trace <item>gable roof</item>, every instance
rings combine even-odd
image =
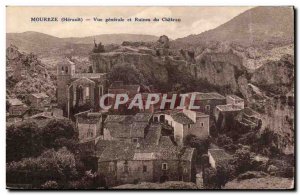
[[[89,78],[85,77],[81,77],[77,79],[72,82],[71,84],[75,84],[81,82],[92,84],[95,84],[95,82]]]
[[[187,94],[191,95],[193,94],[197,95],[195,96],[195,100],[205,100],[220,99],[220,100],[225,99],[223,100],[227,99],[222,95],[216,92],[210,92],[206,93],[198,92],[192,92]]]
[[[105,127],[110,133],[112,137],[121,138],[132,138],[137,137],[144,138],[145,129],[146,129],[152,116],[152,114],[144,113],[139,113],[135,115],[110,115],[106,118],[105,123]]]
[[[43,93],[36,93],[30,94],[36,98],[40,99],[41,98],[46,98],[50,97],[46,94],[42,92]]]
[[[243,99],[236,95],[232,94],[233,95],[228,95],[226,96],[235,100],[243,100]]]
[[[188,116],[181,112],[176,112],[178,113],[171,114],[171,115],[174,120],[175,121],[182,124],[194,124],[194,123]]]
[[[81,112],[74,115],[76,118],[78,122],[78,123],[89,124],[95,124],[101,121],[102,117],[102,113],[93,112],[89,111],[83,111],[85,112]]]
[[[14,99],[8,99],[8,103],[13,106],[25,105],[24,104],[24,103],[18,99],[16,98],[12,98]]]
[[[150,145],[158,145],[159,143],[160,138],[161,134],[161,129],[162,129],[160,124],[151,124],[146,135],[145,140],[144,139],[145,144]]]

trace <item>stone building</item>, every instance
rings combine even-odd
[[[244,109],[244,100],[241,98],[235,95],[227,95],[226,98],[226,104],[229,105],[233,105],[238,106],[242,109]]]
[[[106,119],[104,123],[103,138],[105,140],[115,140],[136,143],[141,142],[144,138],[146,133],[145,131],[149,128],[152,117],[152,114],[148,113],[138,113],[135,115],[109,115]]]
[[[19,116],[25,113],[28,108],[23,102],[18,99],[12,98],[14,99],[8,99],[7,102],[8,109],[9,115],[14,116]]]
[[[177,144],[182,145],[183,145],[185,137],[190,134],[194,135],[202,139],[206,139],[209,135],[209,115],[203,113],[185,109],[181,110],[168,110],[154,113],[153,120],[155,122],[161,122],[166,123],[174,128],[174,138]]]
[[[79,142],[84,142],[96,139],[97,138],[103,139],[102,124],[102,122],[103,118],[102,113],[97,112],[97,113],[89,111],[85,111],[77,114],[75,114],[76,122],[76,127],[78,131],[79,137]]]
[[[59,106],[64,110],[64,114],[70,117],[71,114],[75,114],[80,111],[84,111],[92,108],[93,110],[98,111],[100,108],[99,104],[101,96],[105,93],[106,85],[106,74],[102,73],[75,73],[75,64],[70,59],[66,58],[62,62],[58,63],[57,68],[57,101]]]
[[[30,106],[34,108],[40,108],[45,106],[49,104],[50,104],[50,97],[46,94],[42,92],[43,93],[33,93],[29,95],[28,99],[30,103]]]
[[[175,146],[169,137],[160,137],[157,144],[153,144],[149,145],[142,142],[136,144],[123,142],[111,141],[110,144],[105,143],[105,147],[100,140],[97,145],[98,153],[98,172],[105,177],[107,186],[114,186],[128,183],[145,182],[155,182],[176,181],[195,182],[194,148],[184,148]]]
[[[219,105],[225,105],[226,103],[226,98],[218,93],[214,92],[208,93],[194,92],[190,92],[192,93],[188,93],[190,102],[193,94],[195,98],[194,101],[194,105],[200,107],[197,111],[207,114],[211,117],[213,117],[215,107]]]

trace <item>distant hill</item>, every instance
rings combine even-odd
[[[246,11],[220,26],[216,28],[202,33],[197,35],[190,35],[184,38],[178,38],[175,42],[188,44],[195,45],[210,41],[231,42],[235,42],[240,43],[244,45],[249,44],[259,44],[263,42],[289,42],[293,41],[294,33],[294,16],[292,7],[257,7]]]
[[[158,37],[150,35],[126,34],[109,34],[99,35],[84,37],[60,38],[42,33],[29,31],[28,32],[18,33],[7,33],[6,42],[7,40],[7,47],[12,44],[18,47],[22,51],[29,53],[32,52],[42,57],[54,55],[78,54],[79,53],[84,55],[91,51],[93,44],[95,38],[97,42],[101,42],[104,44],[120,44],[124,41],[142,41],[146,42],[157,41]]]
[[[79,37],[63,38],[64,41],[70,42],[78,44],[92,44],[95,38],[97,42],[102,42],[102,44],[122,44],[123,41],[131,41],[140,42],[138,41],[148,42],[157,41],[159,37],[151,35],[147,35],[129,34],[105,34],[101,35],[92,36],[84,37]]]

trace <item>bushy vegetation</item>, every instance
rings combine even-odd
[[[187,135],[184,142],[186,143],[183,143],[187,146],[189,146],[196,149],[197,162],[200,162],[203,154],[207,154],[208,149],[209,145],[209,140],[207,139],[203,140],[199,138],[194,135],[190,134],[191,135]]]
[[[145,83],[145,79],[143,75],[140,72],[134,65],[126,64],[118,64],[113,67],[108,74],[108,79],[110,83],[113,83],[115,81],[123,81],[124,84],[143,84]]]
[[[73,124],[68,120],[54,120],[49,121],[44,127],[39,127],[36,122],[31,121],[25,122],[19,125],[12,125],[7,128],[6,139],[7,148],[6,146],[7,157],[7,162],[16,161],[20,160],[23,158],[36,156],[42,153],[44,150],[53,148],[58,149],[64,146],[66,146],[69,150],[74,152],[76,148],[77,133]]]
[[[7,181],[10,183],[31,183],[34,187],[39,188],[43,183],[43,187],[53,187],[54,183],[46,181],[54,181],[59,182],[60,186],[64,186],[69,180],[74,179],[77,175],[75,159],[74,154],[69,151],[64,147],[56,151],[51,149],[44,151],[41,155],[37,157],[33,157],[25,158],[17,162],[13,161],[7,165]]]

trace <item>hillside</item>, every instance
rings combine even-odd
[[[93,43],[94,39],[98,41],[96,42],[103,42],[101,43],[105,45],[110,44],[122,44],[123,41],[135,41],[140,42],[138,41],[149,42],[155,41],[159,38],[157,36],[149,35],[129,34],[104,34],[100,35],[84,37],[76,37],[66,38],[62,38],[62,40],[76,44],[89,44]]]
[[[55,77],[48,71],[46,66],[33,54],[29,54],[25,53],[19,51],[17,47],[13,46],[9,46],[6,51],[6,84],[7,96],[14,98],[19,98],[25,100],[29,94],[39,92],[43,92],[50,96],[55,101],[55,94],[56,90],[55,85],[53,81]]]
[[[175,40],[175,42],[196,46],[205,42],[213,41],[220,42],[234,42],[239,43],[245,45],[259,45],[267,43],[271,43],[282,44],[289,43],[293,42],[294,32],[294,14],[292,7],[257,7],[249,10],[237,16],[231,20],[220,26],[216,28],[202,33],[197,35],[192,35],[182,38]]]
[[[154,36],[148,35],[122,34],[109,34],[84,37],[60,38],[37,32],[27,31],[29,32],[17,33],[7,33],[6,41],[8,46],[12,44],[18,47],[21,51],[28,52],[28,53],[32,52],[43,57],[45,56],[54,55],[79,54],[84,55],[91,51],[91,48],[93,47],[94,37],[97,42],[101,42],[106,45],[109,44],[120,44],[124,41],[144,41],[146,42],[151,41],[155,41],[159,38]]]

